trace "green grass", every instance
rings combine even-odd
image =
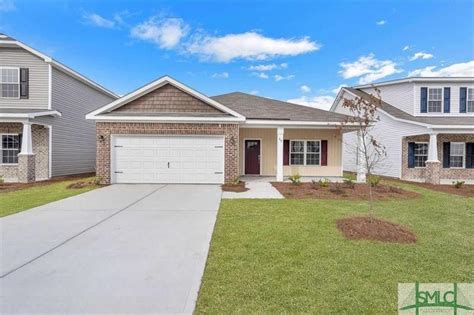
[[[353,202],[326,200],[223,200],[219,212],[197,306],[196,313],[278,313],[397,314],[397,284],[407,282],[474,282],[474,199],[440,193],[409,185],[396,184],[423,194],[421,198],[401,201],[387,201],[375,203],[375,216],[408,226],[418,237],[418,242],[413,245],[392,244],[369,241],[351,241],[344,239],[335,226],[335,220],[346,216],[367,214],[366,202]]]
[[[77,179],[51,183],[43,185],[35,186],[15,191],[7,192],[0,192],[0,217],[10,215],[22,211],[58,200],[73,196],[97,188],[97,186],[90,186],[78,189],[68,189],[67,186],[74,182],[91,180],[94,178],[80,178],[82,179]]]

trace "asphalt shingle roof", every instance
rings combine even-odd
[[[249,120],[253,119],[262,120],[276,120],[299,121],[324,122],[344,122],[348,116],[341,114],[327,111],[310,107],[272,99],[261,97],[240,92],[231,93],[215,96],[211,98],[240,114],[244,116]]]

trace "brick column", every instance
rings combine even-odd
[[[35,180],[35,155],[33,154],[21,154],[21,152],[18,156],[18,181],[21,183],[25,183],[34,182]]]
[[[426,161],[426,182],[432,184],[436,184],[434,185],[440,184],[441,163],[440,161]]]

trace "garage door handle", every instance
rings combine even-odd
[[[215,148],[223,148],[223,146],[215,146]]]
[[[122,171],[116,171],[113,173],[117,173],[116,174],[118,173],[121,174],[124,172]]]
[[[215,172],[215,174],[223,174],[223,172]]]
[[[168,162],[168,168],[170,168],[170,162]]]
[[[116,148],[120,148],[124,146],[117,145],[113,146]]]

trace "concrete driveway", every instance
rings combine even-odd
[[[0,285],[1,304],[0,309],[3,314],[8,313],[192,313],[194,308],[221,196],[221,188],[216,185],[113,185],[0,219],[1,236]]]

